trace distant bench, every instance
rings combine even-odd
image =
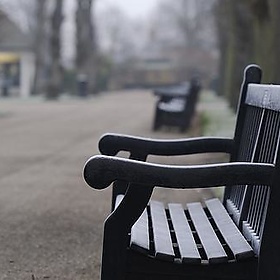
[[[280,164],[279,159],[280,119],[280,86],[260,84],[261,71],[258,66],[252,65],[246,68],[242,85],[234,138],[199,138],[175,140],[155,140],[122,135],[108,134],[103,136],[98,144],[102,155],[91,157],[85,165],[84,178],[91,187],[102,190],[114,182],[113,191],[113,211],[104,223],[104,233],[101,280],[140,280],[159,279],[163,280],[204,279],[240,279],[271,280],[280,279]],[[216,198],[201,202],[195,202],[184,205],[174,203],[164,204],[159,201],[150,200],[154,187],[160,187],[184,189],[215,187],[225,186],[223,202]],[[158,155],[169,156],[205,153],[221,152],[230,154],[230,163],[189,166],[160,165],[144,162],[149,155]],[[120,151],[130,151],[130,159],[118,158],[114,156]]]
[[[154,93],[158,98],[156,105],[154,121],[153,126],[153,130],[158,130],[162,125],[179,127],[180,131],[184,131],[188,128],[190,124],[194,114],[200,88],[200,86],[197,79],[192,79],[191,82],[187,82],[174,86],[168,86],[160,88],[155,89]]]

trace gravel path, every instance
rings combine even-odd
[[[155,133],[151,131],[155,100],[154,96],[149,91],[127,91],[101,95],[93,98],[82,100],[65,98],[57,102],[48,102],[38,99],[27,100],[5,99],[0,99],[0,217],[1,224],[0,237],[0,279],[31,280],[38,279],[97,280],[99,276],[100,258],[100,251],[102,239],[102,225],[110,206],[110,189],[101,192],[95,191],[86,186],[81,175],[84,163],[89,156],[97,153],[97,143],[100,136],[106,132],[115,132],[161,138],[174,138],[192,136],[200,132],[196,124],[189,133],[182,134],[174,130],[167,130]],[[210,195],[202,192],[195,191],[187,194],[190,200]],[[164,198],[170,195],[167,191],[155,194]],[[175,195],[173,199],[180,199],[182,195]],[[191,161],[197,161],[197,156]]]

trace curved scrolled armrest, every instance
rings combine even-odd
[[[132,160],[118,158],[107,156],[94,156],[87,161],[84,168],[84,178],[88,185],[97,189],[102,189],[107,187],[113,182],[117,180],[122,180],[130,183],[134,183],[140,185],[145,185],[172,188],[187,188],[210,187],[225,185],[246,184],[252,184],[271,185],[272,175],[274,169],[274,165],[270,164],[237,162],[231,163],[188,166],[178,166],[154,164]]]
[[[101,137],[99,144],[99,149],[102,154],[110,156],[115,156],[118,152],[122,151],[126,151],[130,152],[136,156],[140,158],[144,157],[148,155],[157,155],[168,156],[183,155],[199,153],[215,152],[230,153],[234,150],[234,143],[233,139],[229,138],[207,137],[202,137],[183,139],[165,140],[145,138],[126,135],[116,134],[106,134]]]

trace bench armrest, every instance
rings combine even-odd
[[[234,143],[233,139],[229,138],[207,137],[201,137],[185,139],[171,140],[165,140],[153,139],[117,134],[104,134],[99,141],[99,149],[102,154],[110,156],[114,156],[121,151],[126,151],[131,153],[131,158],[144,161],[148,155],[158,155],[167,156],[184,155],[200,153],[218,152],[225,153],[231,153],[234,148]]]
[[[154,164],[132,160],[118,158],[107,156],[94,156],[87,161],[84,170],[84,178],[88,185],[97,189],[102,189],[107,187],[116,180],[120,180],[139,185],[155,186],[171,188],[186,188],[211,187],[225,185],[251,184],[270,185],[274,165],[261,163],[251,163],[239,162],[219,164],[213,164],[190,166],[178,166]]]

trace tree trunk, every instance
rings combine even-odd
[[[220,11],[218,14],[226,18],[226,26],[228,29],[217,28],[221,32],[220,39],[221,59],[220,76],[224,83],[221,91],[226,92],[232,107],[236,107],[239,89],[242,77],[243,68],[250,63],[256,63],[260,65],[263,70],[263,82],[268,83],[280,83],[279,67],[280,63],[280,57],[278,53],[280,48],[280,16],[280,0],[219,0],[218,7]],[[227,11],[224,15],[221,9],[227,7]],[[222,40],[226,38],[226,43]]]
[[[92,93],[96,93],[97,88],[96,87],[97,61],[97,45],[96,40],[95,27],[94,23],[92,19],[92,12],[93,0],[77,0],[76,23],[76,62],[77,76],[80,88],[80,94],[81,90],[82,83],[85,83],[84,87],[83,94]]]
[[[214,10],[216,21],[216,26],[218,43],[219,55],[220,55],[219,62],[217,86],[216,90],[217,90],[218,95],[223,96],[225,95],[226,84],[225,81],[226,65],[227,49],[228,51],[229,34],[228,30],[229,30],[230,23],[228,19],[228,5],[227,0],[222,0],[224,1],[217,1],[216,6],[215,4]]]
[[[252,19],[248,4],[242,0],[228,1],[220,0],[218,4],[218,12],[223,19],[223,25],[218,29],[224,34],[220,35],[221,60],[220,65],[220,77],[222,80],[222,85],[221,92],[228,98],[230,106],[235,109],[237,108],[240,88],[244,67],[251,62],[252,56],[254,49],[252,44],[253,38]],[[221,37],[223,40],[221,43]]]
[[[279,18],[280,12],[280,4],[279,0],[269,0],[268,3],[269,1],[270,10],[272,14],[272,23],[273,37],[272,35],[273,43],[273,62],[272,60],[273,73],[272,77],[271,82],[274,83],[280,84],[280,77],[279,72],[280,58],[279,54],[280,44],[280,16]]]
[[[47,89],[47,99],[56,99],[62,91],[62,78],[61,51],[61,39],[60,35],[62,20],[63,22],[62,8],[63,4],[63,0],[56,0],[53,14],[51,18],[51,24],[50,47],[50,52],[51,58],[49,83]]]
[[[280,34],[279,29],[280,19],[279,21],[280,5],[279,0],[257,0],[252,3],[251,6],[254,17],[255,43],[256,51],[255,49],[256,57],[256,61],[261,65],[264,74],[263,81],[267,83],[280,83],[279,70],[279,65],[280,59],[278,54],[280,45]]]
[[[244,3],[244,0],[236,0],[232,2],[233,6],[233,35],[231,48],[232,55],[231,60],[232,58],[231,65],[232,81],[229,90],[229,96],[230,106],[235,109],[237,108],[241,82],[242,84],[243,72],[244,68],[250,63],[253,56],[254,48],[252,44],[253,40],[252,17],[247,3]]]
[[[45,12],[46,2],[45,0],[40,0],[36,1],[36,23],[34,41],[35,64],[35,72],[33,85],[32,94],[40,94],[44,89],[44,80],[43,78],[45,66],[45,60],[44,60],[46,53],[45,55],[46,49],[45,50],[46,42],[46,32],[45,28],[46,16]]]

